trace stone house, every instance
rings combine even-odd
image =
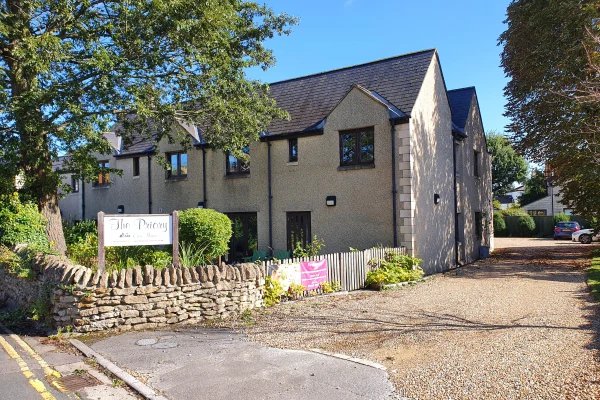
[[[274,121],[259,141],[248,146],[250,161],[247,165],[230,155],[202,144],[201,133],[196,128],[182,124],[174,128],[183,130],[194,137],[194,148],[186,152],[166,141],[156,144],[141,140],[125,147],[115,135],[109,138],[115,152],[97,158],[101,164],[123,170],[122,176],[100,176],[97,184],[71,182],[78,190],[62,198],[61,207],[64,218],[74,220],[94,218],[100,210],[109,213],[164,213],[192,207],[209,207],[228,214],[234,222],[234,237],[231,244],[230,258],[246,257],[256,248],[273,251],[290,250],[297,241],[310,241],[314,234],[324,241],[328,253],[375,246],[405,246],[410,253],[423,259],[427,272],[441,271],[479,258],[479,246],[492,246],[491,213],[491,157],[488,153],[475,88],[447,91],[437,50],[427,50],[270,84],[271,94],[279,106],[289,112],[291,120]],[[165,156],[172,169],[169,173],[156,159],[157,155]],[[68,184],[72,179],[66,173],[63,177]]]

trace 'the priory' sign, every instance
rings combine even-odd
[[[129,246],[152,245],[172,245],[173,264],[177,266],[179,262],[178,221],[178,214],[175,210],[172,215],[164,214],[126,214],[106,215],[102,212],[98,212],[98,268],[102,273],[105,268],[105,246]]]
[[[104,215],[104,242],[105,246],[126,246],[149,245],[165,245],[172,244],[172,219],[171,215]]]

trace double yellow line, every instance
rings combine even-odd
[[[23,375],[28,381],[31,386],[37,391],[44,400],[57,400],[47,389],[43,382],[37,379],[24,360],[4,337],[0,335],[0,345],[9,356],[17,362]],[[60,373],[49,366],[46,361],[41,358],[28,344],[17,335],[11,332],[5,327],[0,325],[0,330],[4,331],[7,334],[41,366],[46,376],[51,381],[61,377]]]

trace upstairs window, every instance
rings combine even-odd
[[[98,165],[99,169],[98,176],[93,184],[93,186],[97,187],[101,187],[108,186],[110,183],[110,175],[108,171],[110,167],[110,165],[109,161],[99,161]]]
[[[132,163],[133,161],[132,171],[133,169],[133,176],[136,177],[140,175],[140,158],[138,157],[134,157]]]
[[[374,130],[371,126],[370,128],[365,128],[340,132],[340,166],[363,165],[374,165]]]
[[[296,138],[292,138],[288,140],[289,154],[288,162],[297,162],[298,160],[298,139]]]
[[[473,173],[475,177],[479,177],[480,175],[480,152],[479,152],[476,150],[474,150],[473,155],[473,160],[474,164]]]
[[[74,193],[75,193],[79,192],[79,181],[77,177],[73,175],[71,177],[71,192]]]
[[[226,152],[226,175],[244,175],[250,173],[250,169],[249,162],[245,161],[239,159],[229,152]],[[244,154],[249,154],[249,147],[247,146],[242,149]]]
[[[187,177],[188,168],[188,164],[187,153],[183,152],[176,152],[172,153],[167,153],[168,168],[167,173],[167,179],[178,179]]]

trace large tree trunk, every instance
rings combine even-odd
[[[47,219],[46,234],[53,248],[63,256],[66,252],[66,244],[64,236],[61,214],[58,204],[58,194],[47,196],[40,206],[40,210],[44,217]]]

